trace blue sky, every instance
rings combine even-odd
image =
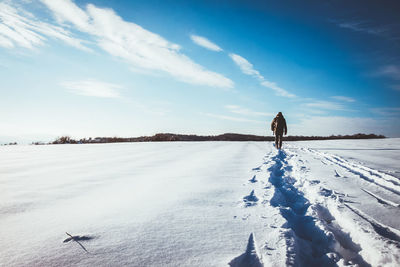
[[[277,112],[282,111],[288,121],[289,135],[320,135],[366,133],[384,134],[393,137],[400,137],[400,5],[393,1],[306,1],[209,1],[95,1],[43,0],[39,1],[0,1],[0,128],[0,142],[50,140],[63,134],[76,137],[153,135],[158,132],[205,134],[217,134],[229,132],[270,135],[269,123]]]

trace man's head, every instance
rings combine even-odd
[[[282,115],[283,117],[282,112],[278,112],[277,117],[282,117]]]

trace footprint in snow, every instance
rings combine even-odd
[[[276,250],[276,248],[270,247],[267,245],[269,244],[265,244],[264,247],[266,250]]]
[[[255,174],[252,178],[253,179],[248,180],[250,181],[248,182],[255,183],[257,182],[256,177],[256,176]]]
[[[338,192],[334,190],[321,187],[320,191],[319,192],[320,195],[327,197],[332,197],[337,198],[337,197],[341,198],[346,196],[345,194]]]
[[[243,201],[245,205],[245,207],[248,207],[256,205],[259,199],[256,196],[254,192],[254,190],[252,190],[250,194],[244,197],[243,196]]]
[[[252,214],[245,214],[247,215],[243,215],[242,218],[243,221],[247,220],[251,215]]]
[[[340,175],[335,169],[334,172],[335,170],[335,175],[333,176],[338,177],[342,177],[342,175]]]
[[[261,171],[261,167],[259,166],[260,167],[253,168],[252,171],[257,171],[257,172]]]

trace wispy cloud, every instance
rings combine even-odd
[[[378,115],[384,116],[387,117],[399,117],[400,115],[400,107],[381,107],[379,108],[374,108],[370,109],[371,111],[372,112]]]
[[[240,106],[234,105],[227,105],[224,107],[232,113],[243,115],[254,116],[272,116],[273,114],[271,113],[254,111]]]
[[[308,116],[301,118],[298,123],[287,125],[290,132],[297,135],[315,135],[328,136],[334,134],[350,134],[363,133],[370,134],[368,133],[382,134],[386,132],[391,134],[397,131],[391,125],[395,121],[387,121],[378,119],[361,117],[326,116]]]
[[[219,52],[222,51],[224,51],[219,46],[212,42],[208,39],[204,37],[196,35],[190,35],[191,40],[198,45],[210,50]]]
[[[85,10],[80,8],[76,4],[69,0],[41,0],[52,12],[58,21],[63,24],[68,23],[74,26],[80,31],[88,34],[95,39],[97,45],[105,51],[114,56],[122,59],[130,63],[133,67],[165,72],[177,79],[186,83],[225,88],[232,88],[234,85],[233,81],[218,73],[210,71],[193,61],[188,57],[180,52],[180,46],[170,42],[159,35],[149,31],[134,23],[126,21],[119,16],[111,9],[99,8],[92,4],[88,4]]]
[[[389,64],[389,65],[382,66],[379,68],[374,72],[370,74],[373,77],[380,77],[385,78],[390,80],[388,87],[389,87],[395,90],[400,90],[400,82],[399,84],[400,78],[400,66],[398,65]]]
[[[241,70],[243,73],[254,77],[257,78],[262,81],[263,79],[264,81],[264,77],[260,75],[259,71],[255,70],[250,62],[243,57],[239,55],[231,53],[229,55],[236,65],[238,65]]]
[[[400,32],[399,30],[400,24],[396,23],[380,23],[376,21],[356,19],[357,20],[339,20],[335,19],[330,21],[338,26],[338,27],[363,34],[367,34],[373,36],[384,38],[391,41],[396,41],[400,40]]]
[[[72,37],[70,32],[63,28],[47,23],[40,21],[32,14],[25,11],[19,7],[15,7],[5,3],[0,3],[0,46],[7,48],[21,47],[31,49],[35,48],[37,46],[44,45],[48,37],[60,40],[69,45],[85,51],[91,51],[91,49],[83,45],[84,41],[77,38]]]
[[[332,96],[331,98],[341,101],[345,102],[349,102],[349,103],[357,101],[353,98],[344,96]]]
[[[248,119],[244,118],[240,118],[231,116],[222,115],[218,114],[206,113],[201,113],[206,116],[216,118],[218,119],[231,121],[242,122],[260,123],[264,123],[264,122],[257,120]]]
[[[78,95],[98,97],[105,98],[119,98],[120,96],[118,89],[123,88],[119,85],[95,80],[90,80],[76,81],[66,81],[61,83],[61,86],[68,90],[70,92]]]
[[[327,114],[327,111],[326,110],[322,110],[313,108],[312,109],[308,109],[307,112],[308,114],[319,115],[323,115]]]
[[[304,106],[312,108],[326,109],[331,110],[345,110],[345,108],[342,104],[334,102],[328,101],[324,101],[320,100],[322,101],[316,101],[304,104]]]
[[[400,91],[400,84],[393,84],[395,85],[391,85],[390,87],[395,90]]]
[[[280,87],[275,83],[267,80],[262,76],[258,70],[254,69],[253,65],[246,59],[243,57],[239,55],[231,53],[229,55],[236,65],[238,65],[241,70],[244,74],[252,76],[257,79],[258,79],[261,85],[270,89],[274,90],[277,95],[285,97],[292,98],[296,97],[295,95]]]
[[[261,82],[262,87],[263,86],[271,89],[274,90],[277,95],[285,97],[292,98],[296,97],[297,96],[293,94],[288,92],[288,91],[278,86],[276,83],[265,80]]]
[[[375,76],[384,76],[390,78],[394,80],[400,80],[400,66],[394,65],[387,65],[378,69],[378,70],[375,74]]]
[[[389,32],[389,28],[386,26],[375,26],[370,23],[366,21],[346,21],[348,22],[341,21],[343,22],[334,21],[339,27],[352,30],[353,31],[365,33],[375,35],[382,36],[386,36]]]

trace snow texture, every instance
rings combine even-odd
[[[343,140],[286,142],[282,150],[276,150],[270,142],[199,142],[139,143],[36,146],[2,146],[0,150],[0,266],[248,266],[400,266],[400,164],[400,139],[377,140]]]

